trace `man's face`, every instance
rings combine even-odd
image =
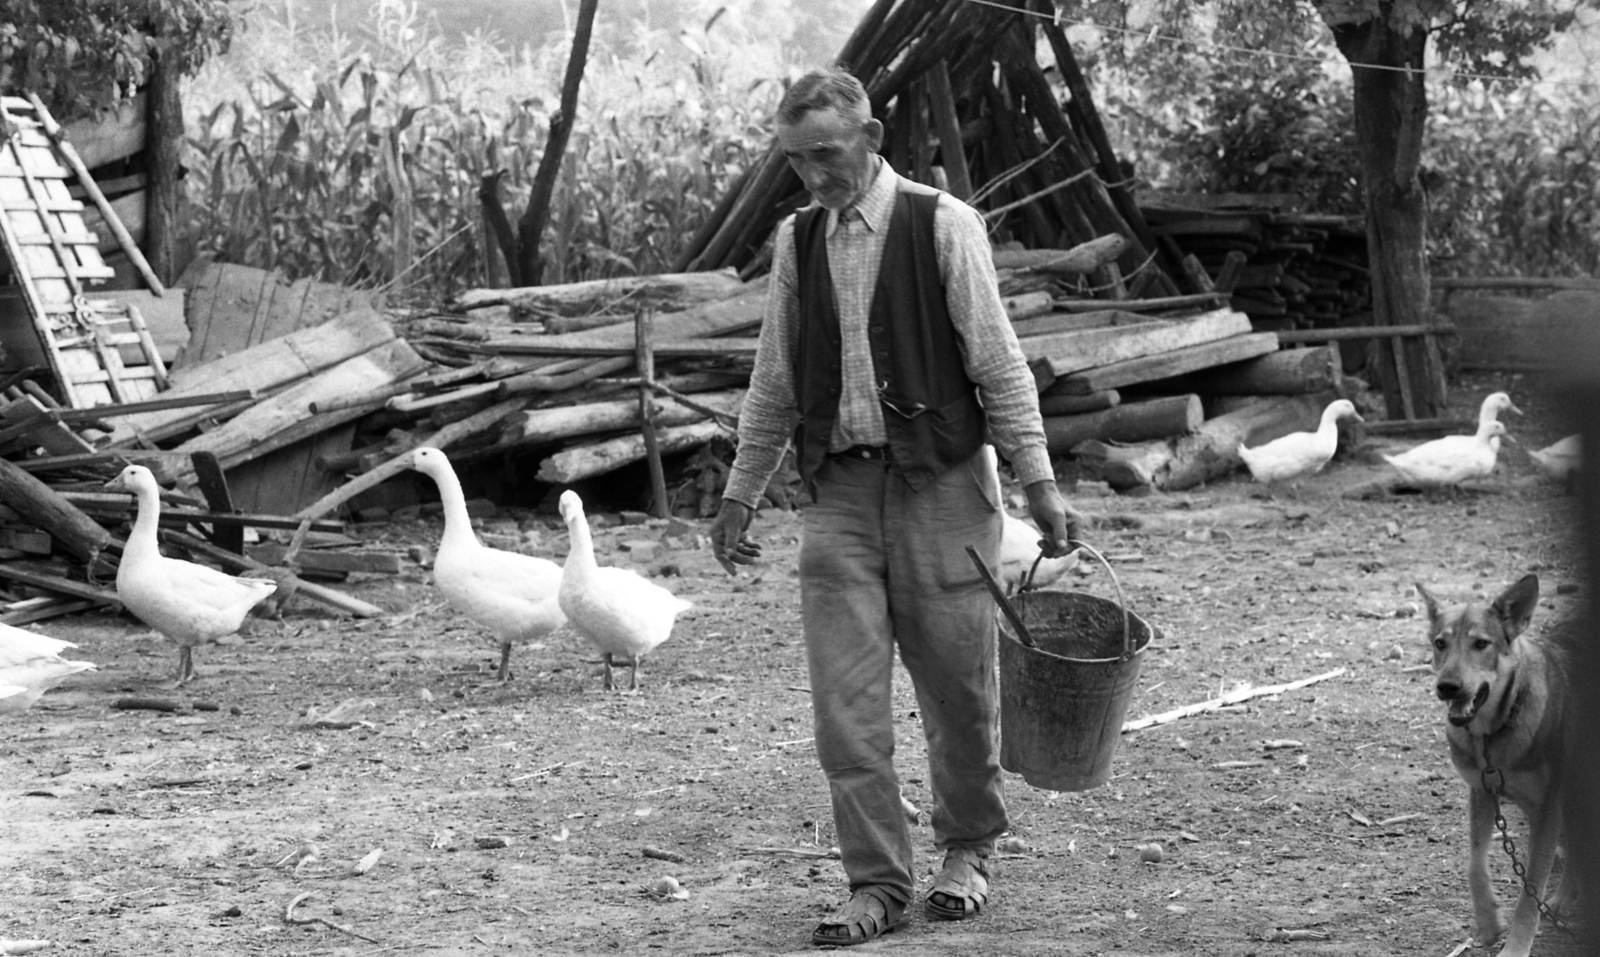
[[[801,179],[806,189],[819,204],[830,210],[844,209],[856,201],[871,184],[875,167],[873,156],[882,140],[883,126],[876,118],[861,122],[830,108],[809,111],[793,124],[779,123],[777,129],[778,142],[791,167]]]

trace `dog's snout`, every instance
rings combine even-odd
[[[1458,697],[1461,693],[1462,689],[1459,684],[1451,681],[1440,681],[1436,683],[1436,693],[1438,698],[1443,701],[1451,701]]]

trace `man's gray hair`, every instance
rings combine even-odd
[[[810,71],[793,83],[781,99],[777,112],[777,120],[785,125],[797,123],[807,114],[816,110],[832,109],[847,117],[853,117],[864,123],[871,119],[871,106],[864,87],[856,77],[840,67],[829,67]]]

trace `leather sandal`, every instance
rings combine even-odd
[[[974,849],[953,849],[947,852],[943,866],[925,900],[925,913],[929,919],[954,921],[971,918],[980,914],[988,898],[989,886],[986,857]]]
[[[812,943],[823,946],[852,946],[867,943],[895,930],[904,922],[906,906],[887,894],[872,888],[862,888],[855,891],[847,902],[815,927],[812,934]]]

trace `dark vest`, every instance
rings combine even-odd
[[[917,491],[928,486],[937,476],[974,455],[983,442],[985,421],[975,386],[966,374],[955,328],[950,318],[937,258],[933,220],[939,194],[930,190],[898,190],[868,317],[868,339],[890,452],[890,465]],[[816,206],[797,213],[794,231],[798,273],[799,340],[793,360],[796,401],[800,416],[794,438],[798,471],[814,498],[816,473],[828,451],[842,389],[840,324],[826,250],[827,210]]]

